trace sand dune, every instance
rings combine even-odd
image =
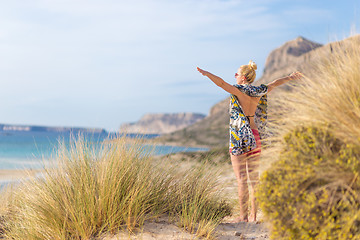
[[[177,240],[181,239],[183,240],[198,239],[195,235],[187,232],[175,225],[168,222],[166,218],[161,218],[155,221],[149,221],[144,224],[144,228],[139,232],[135,234],[131,234],[123,232],[114,236],[106,236],[101,240],[135,239],[150,240]],[[262,240],[269,239],[269,231],[265,223],[255,224],[257,223],[230,223],[231,219],[227,219],[217,227],[217,232],[216,239],[223,240],[240,240],[238,239],[247,240]]]

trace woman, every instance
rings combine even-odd
[[[259,173],[258,169],[261,147],[260,137],[263,138],[267,117],[267,94],[275,88],[291,80],[302,77],[300,72],[295,72],[285,77],[277,79],[267,85],[263,84],[256,86],[251,85],[255,79],[257,66],[252,60],[248,65],[242,65],[235,74],[236,84],[232,86],[219,77],[203,69],[197,68],[200,73],[212,80],[215,84],[231,94],[230,109],[230,143],[229,147],[232,165],[238,182],[238,189],[240,205],[240,217],[235,221],[256,221],[256,216],[257,208],[255,200],[255,190],[259,177]],[[251,210],[250,217],[248,217],[248,210],[249,192],[247,182],[250,178],[251,196],[250,195]]]

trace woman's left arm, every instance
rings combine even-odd
[[[272,91],[275,88],[281,85],[286,83],[291,80],[299,79],[304,76],[303,75],[301,72],[293,72],[288,76],[277,79],[273,81],[267,85],[268,87],[268,92]]]
[[[231,94],[235,95],[244,94],[240,91],[235,87],[231,85],[226,82],[221,78],[209,72],[199,68],[198,66],[197,69],[202,75],[203,75],[207,77],[212,81],[218,86],[225,90],[227,92]]]

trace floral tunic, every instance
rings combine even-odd
[[[243,111],[236,96],[231,94],[230,107],[230,124],[229,128],[230,132],[230,142],[229,147],[233,155],[240,155],[256,148],[256,143],[255,138],[251,129],[249,121]],[[259,86],[245,85],[241,85],[235,84],[234,86],[238,88],[242,92],[252,97],[261,97],[258,104],[255,114],[254,120],[259,132],[261,140],[265,137],[266,134],[265,130],[267,119],[267,95],[268,88],[264,83]]]

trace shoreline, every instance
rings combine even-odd
[[[40,169],[0,169],[0,183],[5,183],[17,181],[24,179],[28,177],[32,177],[42,172],[42,170]]]

